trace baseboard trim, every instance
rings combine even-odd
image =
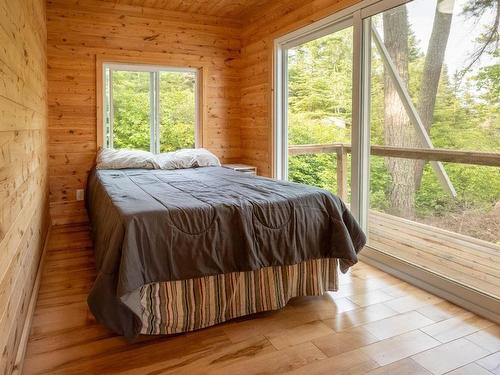
[[[30,299],[21,337],[18,347],[14,367],[11,375],[18,375],[22,374],[22,370],[31,328],[31,326],[37,302],[44,262],[52,226],[49,226],[45,237],[44,244],[37,271],[32,293]]]
[[[500,300],[463,285],[419,267],[394,256],[379,251],[371,247],[367,246],[360,255],[360,260],[379,269],[431,293],[447,300],[494,322],[500,325]]]

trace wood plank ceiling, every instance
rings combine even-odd
[[[272,0],[100,0],[114,3],[118,5],[128,5],[152,8],[161,9],[171,11],[176,11],[206,15],[233,18],[239,18],[244,17],[261,7],[272,2]]]

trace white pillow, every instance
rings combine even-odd
[[[207,150],[202,148],[196,149],[183,149],[173,152],[163,153],[156,155],[156,161],[160,169],[179,169],[199,167],[217,166],[221,166],[219,159],[214,154]]]
[[[150,152],[138,150],[128,150],[124,149],[116,150],[114,149],[100,148],[97,154],[97,162],[96,169],[130,169],[134,168],[141,169],[152,169],[159,168],[155,160],[155,156]]]
[[[167,153],[161,153],[155,156],[156,163],[158,164],[160,169],[170,170],[175,169],[191,168],[195,162],[191,154],[185,153],[180,155],[175,152],[169,152]]]

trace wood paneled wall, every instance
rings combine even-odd
[[[95,160],[96,144],[96,56],[103,58],[120,55],[139,62],[143,59],[161,61],[168,65],[203,66],[207,76],[204,91],[204,146],[220,156],[224,162],[237,161],[240,156],[240,132],[239,121],[240,77],[238,67],[241,47],[240,42],[241,23],[230,19],[131,6],[92,0],[49,0],[47,5],[49,106],[49,172],[51,213],[54,224],[85,221],[87,216],[82,202],[76,200],[76,189],[85,188],[87,174]]]
[[[48,226],[47,141],[47,91],[46,68],[46,25],[44,0],[0,0],[0,204],[0,374],[9,373],[13,370],[15,360]]]
[[[103,0],[118,4],[137,5],[135,6],[149,7],[167,10],[171,10],[206,15],[213,15],[225,17],[241,18],[250,13],[255,9],[260,7],[274,0]]]
[[[274,39],[299,28],[305,26],[358,2],[360,0],[276,0],[255,12],[246,19],[242,33],[242,44],[241,59],[242,63],[241,78],[241,120],[240,124],[241,138],[241,154],[243,162],[257,166],[259,173],[266,176],[272,176],[273,146],[273,48]]]

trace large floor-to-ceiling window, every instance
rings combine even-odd
[[[276,163],[277,177],[323,187],[344,197],[369,236],[367,256],[397,271],[398,265],[405,264],[417,269],[416,276],[463,299],[484,304],[486,310],[498,305],[500,293],[500,141],[498,24],[496,3],[460,0],[366,1],[276,40],[276,117]]]

